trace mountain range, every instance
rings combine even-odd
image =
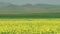
[[[13,13],[11,14],[15,13],[20,14],[29,13],[27,14],[32,13],[55,13],[60,12],[60,5],[56,5],[44,4],[36,4],[34,5],[30,4],[20,5],[16,5],[9,3],[0,2],[0,14],[8,14]]]

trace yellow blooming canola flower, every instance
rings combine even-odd
[[[0,19],[0,34],[60,34],[60,18],[58,19],[59,18],[55,19]]]

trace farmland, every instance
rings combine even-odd
[[[0,3],[0,34],[60,34],[60,15],[59,17],[60,13],[60,5],[55,5],[43,4],[39,4],[33,5],[29,4],[23,5],[16,5],[8,3]]]
[[[0,19],[0,34],[60,34],[60,18],[54,18],[44,19],[40,18],[42,19],[34,19],[36,18],[32,19],[31,18],[29,19],[25,19],[27,18],[23,19]]]
[[[32,13],[30,14],[0,14],[0,18],[13,18],[11,19],[15,18],[19,18],[17,19],[22,18],[39,18],[37,19],[42,18],[60,18],[59,14],[60,16],[60,13]]]

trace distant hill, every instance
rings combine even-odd
[[[0,6],[8,6],[10,4],[8,3],[0,2]]]
[[[20,5],[16,5],[9,3],[0,2],[0,14],[2,14],[6,13],[4,14],[9,13],[19,13],[20,14],[29,13],[27,14],[32,13],[53,13],[60,12],[60,5],[55,5],[43,4],[38,4],[32,5],[32,4]]]

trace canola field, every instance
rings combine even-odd
[[[49,18],[51,19],[0,19],[0,34],[60,34],[60,18],[51,18],[53,19]]]

